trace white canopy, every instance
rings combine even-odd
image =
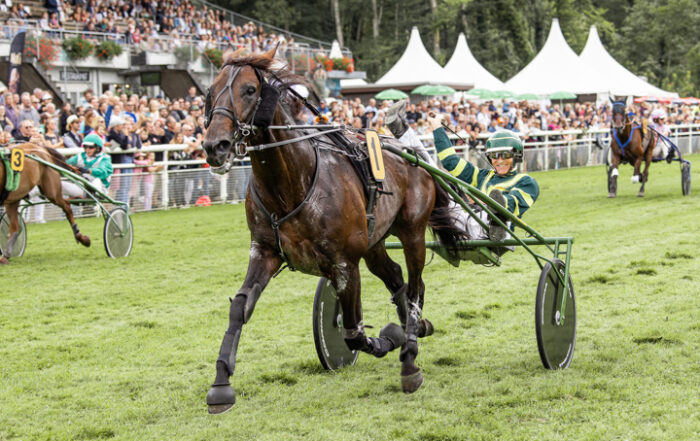
[[[604,78],[604,82],[607,91],[615,95],[633,96],[678,97],[677,93],[665,91],[650,84],[637,76],[628,70],[614,59],[607,51],[604,47],[600,39],[595,25],[591,25],[587,42],[579,58],[589,67],[593,69]]]
[[[414,26],[411,31],[411,35],[407,47],[402,55],[393,67],[374,84],[379,85],[395,86],[400,85],[412,85],[433,84],[458,85],[467,86],[472,84],[468,81],[462,80],[455,81],[451,76],[446,74],[441,66],[433,59],[424,46],[420,37],[417,27]]]
[[[602,79],[596,71],[583,62],[567,43],[561,31],[558,20],[554,18],[552,24],[549,35],[544,46],[532,61],[516,75],[506,82],[505,89],[517,93],[530,93],[546,95],[559,91],[565,91],[577,94],[585,94],[603,92],[607,92]]]
[[[338,58],[342,58],[342,54],[340,46],[338,41],[337,40],[333,40],[330,53],[329,58],[333,59]]]
[[[494,76],[488,71],[475,59],[468,46],[464,33],[460,33],[452,56],[444,68],[445,73],[456,81],[471,83],[476,88],[483,88],[491,90],[500,90],[505,88],[504,83]]]

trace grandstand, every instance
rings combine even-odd
[[[27,30],[27,46],[22,90],[32,90],[37,87],[51,92],[58,103],[66,100],[75,103],[82,92],[89,89],[100,92],[122,85],[152,96],[163,95],[169,98],[184,96],[185,91],[194,86],[202,93],[212,80],[218,67],[221,52],[228,47],[245,48],[252,52],[262,51],[279,44],[278,56],[299,73],[311,72],[330,51],[331,43],[286,31],[200,0],[179,2],[165,1],[146,5],[139,2],[109,2],[100,0],[85,2],[64,2],[32,0],[14,3],[0,12],[0,58],[0,78],[7,78],[10,39],[20,30]],[[62,47],[63,41],[80,38],[96,44],[111,40],[122,47],[122,54],[106,59],[98,59],[94,56],[70,57]],[[350,51],[344,48],[342,55],[352,59]]]

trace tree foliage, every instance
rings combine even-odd
[[[425,46],[438,62],[444,65],[451,55],[460,31],[465,33],[472,53],[489,71],[505,82],[529,63],[543,46],[548,35],[552,18],[559,18],[561,28],[569,45],[578,53],[584,48],[590,25],[595,24],[605,46],[618,61],[633,72],[646,77],[652,84],[677,91],[683,95],[700,95],[700,6],[696,0],[431,0],[339,0],[339,10],[344,44],[353,51],[357,69],[366,71],[370,81],[377,80],[397,61],[406,45],[412,25],[418,27]],[[321,40],[330,41],[337,35],[330,0],[218,0],[218,4],[285,29]],[[379,33],[375,38],[373,30],[377,23]],[[433,1],[436,5],[435,13],[430,7]],[[435,49],[435,37],[439,43]]]

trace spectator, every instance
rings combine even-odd
[[[78,148],[82,145],[82,141],[83,137],[80,131],[80,118],[76,115],[72,115],[67,118],[66,131],[63,138],[64,147],[69,148]]]
[[[130,149],[130,135],[128,132],[128,127],[125,120],[118,116],[111,116],[107,138],[107,142],[111,142],[111,158],[113,164],[133,164],[133,154],[123,152]],[[132,177],[130,169],[115,168],[114,175],[119,175],[113,186],[116,191],[116,199],[123,202],[128,203]]]

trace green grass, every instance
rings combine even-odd
[[[76,246],[65,221],[29,226],[27,253],[0,270],[0,440],[393,440],[696,440],[700,438],[700,269],[697,262],[700,176],[694,171],[695,194],[683,198],[677,166],[653,165],[645,199],[636,197],[638,186],[629,183],[631,167],[622,167],[618,199],[608,199],[602,167],[533,174],[541,185],[541,197],[525,220],[547,236],[575,235],[572,269],[578,312],[578,339],[572,366],[564,371],[544,371],[539,360],[533,322],[534,297],[539,271],[531,257],[522,250],[506,255],[501,269],[464,264],[455,269],[437,257],[425,270],[426,300],[424,315],[436,325],[436,334],[420,342],[419,364],[424,371],[425,385],[414,395],[401,394],[398,353],[377,360],[362,354],[355,366],[338,372],[324,372],[316,358],[311,330],[312,304],[317,278],[285,271],[267,287],[242,335],[234,384],[239,401],[229,414],[208,416],[204,398],[214,375],[214,364],[227,319],[229,299],[242,283],[247,266],[249,239],[242,204],[133,215],[136,242],[130,258],[109,260],[102,249],[102,219],[80,220],[81,229],[93,238],[92,249]],[[383,285],[363,268],[363,303],[370,334],[396,318]],[[402,263],[400,250],[390,252]]]

